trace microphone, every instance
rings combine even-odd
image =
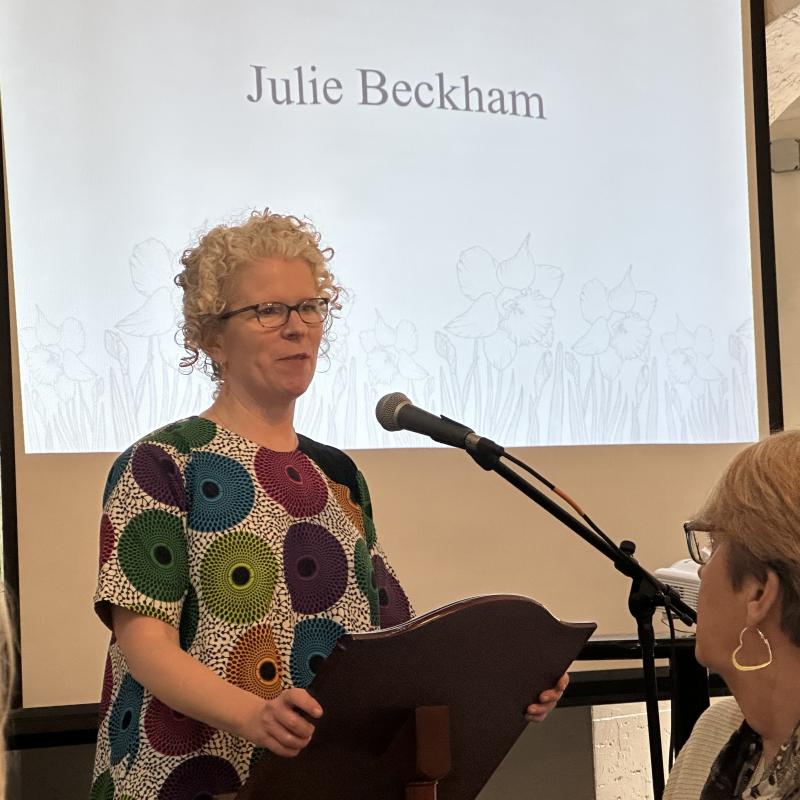
[[[376,408],[376,418],[383,428],[389,431],[407,430],[428,436],[439,443],[467,450],[472,453],[479,449],[489,447],[497,455],[503,455],[503,449],[490,440],[479,436],[470,428],[443,416],[437,416],[414,405],[407,396],[399,392],[387,394],[378,401]]]

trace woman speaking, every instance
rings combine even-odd
[[[203,413],[157,430],[131,446],[113,465],[105,491],[96,611],[113,632],[106,665],[92,797],[144,800],[207,797],[237,791],[265,748],[281,756],[295,756],[308,744],[323,710],[305,689],[340,635],[398,624],[412,616],[412,607],[377,541],[367,483],[352,460],[342,452],[297,434],[294,428],[295,403],[310,385],[339,290],[327,265],[333,251],[321,249],[319,234],[308,224],[290,216],[254,212],[242,225],[215,227],[184,253],[177,283],[183,291],[185,367],[202,360],[218,387],[213,404]],[[564,679],[527,709],[529,719],[541,719],[553,708],[566,683]]]

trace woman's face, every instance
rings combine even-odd
[[[734,590],[731,580],[728,560],[729,554],[728,543],[723,539],[714,545],[711,556],[707,563],[701,566],[699,572],[701,579],[698,602],[695,655],[699,662],[713,671],[723,675],[731,671],[731,655],[739,642],[739,635],[746,622],[746,601],[742,590]]]
[[[263,328],[253,312],[245,312],[225,320],[215,346],[210,348],[210,355],[221,365],[225,388],[239,398],[266,408],[282,409],[291,404],[306,391],[313,377],[324,325],[309,325],[302,321],[296,311],[292,311],[287,322],[279,328]],[[301,259],[264,258],[241,268],[235,276],[226,305],[229,310],[265,302],[280,302],[293,305],[319,294],[310,264]]]

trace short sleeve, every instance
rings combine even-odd
[[[361,510],[365,540],[371,560],[375,584],[378,594],[378,603],[381,628],[391,627],[407,621],[414,616],[414,611],[409,599],[387,557],[377,536],[369,490],[366,480],[360,470],[356,473],[357,495],[356,500]]]
[[[103,622],[111,629],[111,606],[116,605],[146,616],[154,617],[178,628],[184,598],[189,587],[188,556],[186,538],[187,505],[184,474],[186,457],[168,444],[144,440],[130,448],[117,458],[110,471],[103,496],[103,510],[100,526],[99,574],[94,600],[95,610]]]

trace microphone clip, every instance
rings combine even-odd
[[[478,435],[471,431],[465,438],[465,449],[472,459],[482,468],[487,471],[493,471],[499,464],[501,459],[505,454],[504,448],[488,438],[478,436]]]

